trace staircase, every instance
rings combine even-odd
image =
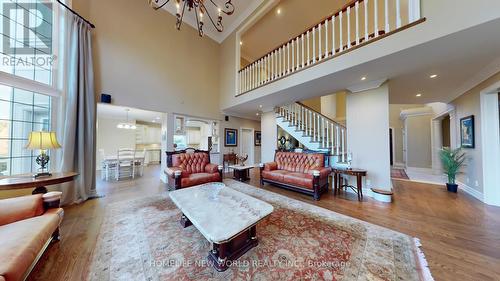
[[[328,153],[331,157],[331,166],[342,166],[346,164],[347,160],[347,131],[345,126],[300,103],[289,104],[291,105],[280,106],[275,109],[277,125],[299,141],[309,150],[319,151]]]

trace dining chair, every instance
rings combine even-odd
[[[117,160],[115,159],[109,159],[106,157],[104,149],[99,149],[99,153],[101,158],[101,180],[104,180],[108,181],[110,177],[110,173],[111,173],[116,170],[117,164]]]
[[[135,150],[133,162],[133,168],[132,177],[135,178],[136,172],[139,171],[139,175],[142,177],[143,175],[145,163],[146,149],[144,149],[141,151]]]
[[[135,150],[127,148],[122,148],[124,149],[119,149],[117,155],[117,165],[115,171],[115,179],[118,180],[121,178],[126,177],[133,177],[133,166]]]

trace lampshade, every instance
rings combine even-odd
[[[57,140],[55,132],[50,132],[32,131],[34,132],[30,132],[29,137],[28,143],[26,146],[27,149],[38,149],[43,150],[52,149],[56,149],[61,147]]]

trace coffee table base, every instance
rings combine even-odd
[[[236,181],[237,180],[241,182],[244,182],[249,180],[249,169],[240,170],[236,169],[234,169],[233,173],[233,177]]]
[[[248,251],[254,247],[258,246],[258,240],[256,236],[256,226],[252,226],[251,228],[243,232],[231,240],[225,243],[221,244],[213,243],[213,249],[209,252],[208,259],[213,265],[216,270],[220,272],[227,270],[232,261],[236,260]]]

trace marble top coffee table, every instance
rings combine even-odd
[[[232,165],[228,166],[228,168],[233,170],[233,178],[241,182],[248,181],[249,179],[249,171],[254,168],[254,166],[248,165]]]
[[[207,240],[213,244],[213,248],[209,253],[208,259],[218,271],[226,271],[230,262],[237,259],[253,247],[257,246],[258,242],[256,234],[256,224],[273,212],[273,206],[267,203],[230,188],[221,183],[210,183],[206,184],[173,191],[169,193],[171,199],[182,212],[181,223],[183,227],[194,225]]]

